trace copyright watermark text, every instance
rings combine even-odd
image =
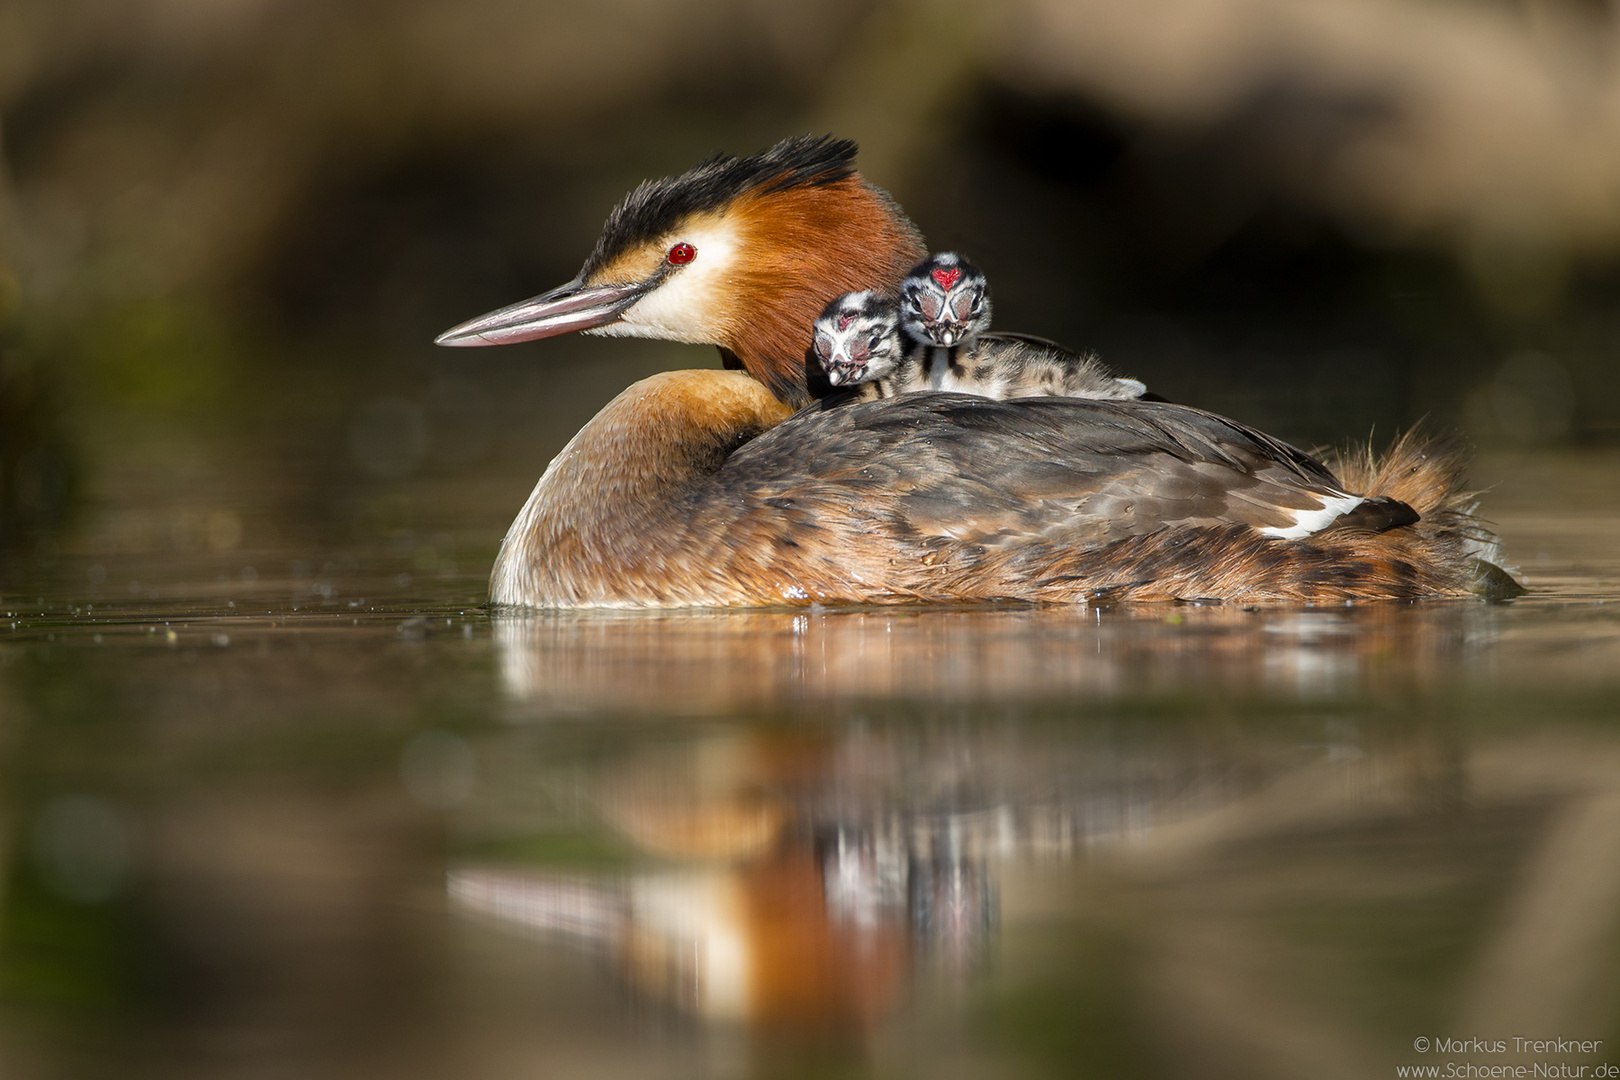
[[[1603,1039],[1535,1038],[1521,1036],[1494,1038],[1475,1036],[1418,1036],[1412,1040],[1412,1049],[1420,1054],[1453,1056],[1451,1060],[1437,1061],[1431,1056],[1422,1062],[1396,1066],[1396,1077],[1477,1078],[1524,1080],[1544,1078],[1613,1078],[1620,1080],[1620,1065],[1588,1062],[1579,1063],[1552,1059],[1568,1056],[1586,1057],[1600,1053]],[[1498,1055],[1522,1059],[1508,1061],[1494,1060]],[[1533,1055],[1541,1060],[1521,1060]],[[1482,1056],[1484,1061],[1470,1060]]]

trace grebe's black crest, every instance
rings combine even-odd
[[[746,157],[717,153],[679,176],[644,181],[611,211],[595,248],[582,269],[582,280],[630,248],[660,239],[692,214],[718,211],[749,192],[765,193],[836,182],[854,175],[858,144],[853,140],[807,135],[788,138],[757,154]]]

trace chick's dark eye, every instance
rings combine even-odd
[[[667,255],[668,262],[675,265],[682,265],[692,262],[696,254],[695,246],[685,242],[681,242],[672,246]]]

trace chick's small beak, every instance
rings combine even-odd
[[[587,286],[577,279],[543,294],[496,310],[462,323],[444,332],[435,339],[436,345],[461,347],[497,345],[541,339],[573,331],[584,330],[612,323],[652,287],[650,282]]]

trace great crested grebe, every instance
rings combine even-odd
[[[1162,402],[1040,398],[1008,402],[948,393],[910,394],[879,401],[811,404],[806,380],[813,321],[829,301],[847,291],[874,290],[891,296],[924,251],[920,235],[896,204],[854,172],[854,143],[801,136],[750,157],[714,157],[681,176],[643,183],[613,210],[579,276],[556,290],[456,326],[437,340],[451,346],[535,340],[573,330],[718,345],[728,370],[671,371],[635,383],[604,407],[551,462],[504,540],[490,579],[493,603],[539,607],[757,606],[787,604],[997,600],[1048,601],[1210,599],[1247,602],[1314,602],[1468,594],[1507,577],[1479,559],[1495,547],[1457,489],[1458,457],[1408,437],[1380,463],[1363,462],[1347,483],[1295,448],[1216,415]]]
[[[989,334],[990,306],[987,281],[977,267],[953,253],[941,253],[916,266],[902,283],[898,303],[869,290],[838,297],[815,322],[813,356],[834,386],[856,386],[859,399],[869,400],[923,390],[943,390],[1001,399],[1054,396],[1126,400],[1144,397],[1147,387],[1138,380],[1115,376],[1094,357],[1077,354],[1046,340],[1023,335]]]

